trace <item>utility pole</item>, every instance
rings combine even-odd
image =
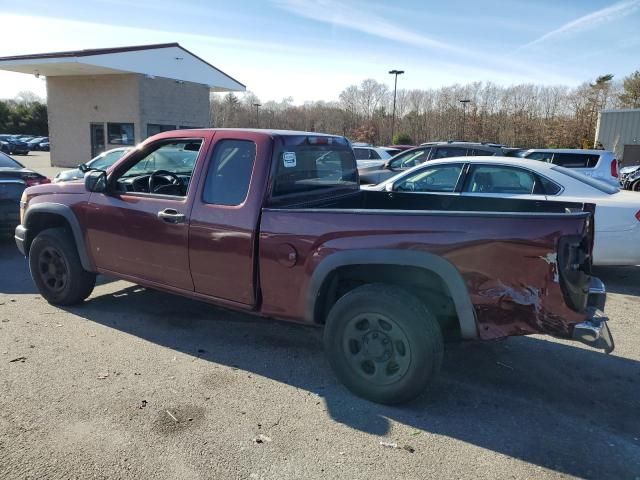
[[[462,132],[462,136],[461,140],[465,142],[465,132],[466,114],[466,110],[467,104],[471,102],[471,100],[467,99],[462,99],[458,101],[463,104],[463,113]]]
[[[256,107],[256,127],[258,128],[260,127],[259,118],[259,109],[261,106],[261,104],[259,103],[255,103],[252,105]]]
[[[397,86],[397,81],[398,75],[404,74],[405,72],[401,70],[394,70],[396,69],[389,71],[389,74],[391,74],[395,75],[394,88],[393,112],[392,119],[391,142],[392,144],[393,142],[394,133],[395,127],[396,104]]]

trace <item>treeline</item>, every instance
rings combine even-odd
[[[23,92],[13,99],[7,100],[0,100],[0,134],[28,134],[40,136],[48,136],[47,106],[43,99],[30,92]]]
[[[598,112],[605,108],[640,108],[640,70],[619,82],[615,81],[612,75],[605,75],[576,87],[524,84],[505,87],[481,82],[424,90],[397,90],[395,139],[415,143],[436,140],[464,140],[502,143],[510,146],[586,148],[593,146]],[[309,102],[299,106],[293,105],[292,98],[262,103],[251,91],[239,96],[232,93],[223,96],[213,95],[211,105],[211,125],[217,127],[252,127],[290,129],[323,132],[345,135],[353,140],[381,144],[391,144],[393,89],[374,80],[367,79],[342,91],[337,102]],[[470,100],[465,106],[459,100]]]

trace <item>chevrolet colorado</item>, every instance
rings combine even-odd
[[[167,132],[151,137],[105,171],[90,171],[83,181],[37,186],[26,189],[21,202],[21,223],[14,233],[19,250],[28,257],[32,277],[43,297],[55,306],[81,303],[93,290],[97,274],[108,274],[146,286],[262,316],[323,326],[326,353],[338,378],[355,393],[376,402],[395,403],[409,400],[422,392],[440,369],[445,339],[484,340],[538,333],[573,339],[609,352],[614,345],[603,312],[606,294],[602,283],[590,275],[594,205],[577,203],[409,194],[360,190],[355,157],[348,141],[344,137],[302,132],[238,129],[201,129]]]

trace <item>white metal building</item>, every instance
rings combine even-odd
[[[601,143],[604,149],[614,151],[618,159],[623,161],[623,165],[629,165],[640,164],[640,109],[626,109],[612,110],[602,110],[599,114],[595,138],[596,144]]]
[[[244,85],[176,43],[36,54],[0,58],[0,69],[46,77],[49,132],[51,144],[51,164],[58,166],[74,166],[84,162],[106,149],[124,145],[135,145],[149,136],[169,129],[209,127],[209,92],[245,91]]]

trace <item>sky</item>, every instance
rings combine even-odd
[[[89,0],[82,2],[63,0],[0,0],[2,35],[0,56],[171,42],[175,41],[243,83],[263,101],[292,97],[295,104],[317,100],[336,101],[343,89],[369,77],[392,86],[393,78],[387,71],[398,68],[407,72],[399,78],[398,88],[430,88],[481,81],[507,85],[522,83],[577,85],[609,72],[619,79],[640,68],[640,0],[607,1],[603,0],[449,0],[445,1],[415,0],[371,1],[329,0]],[[28,75],[0,71],[0,98],[10,98],[27,89],[45,97],[45,81]]]

